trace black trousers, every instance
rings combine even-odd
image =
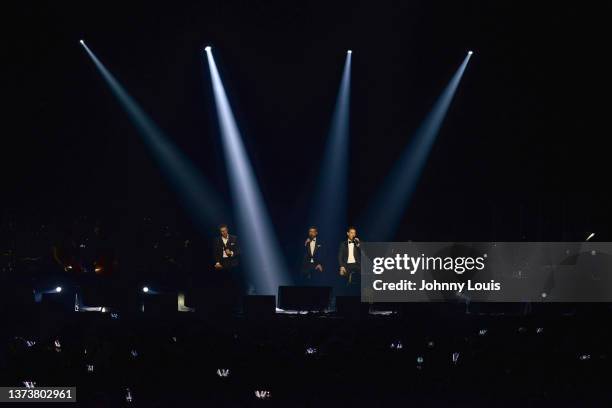
[[[324,284],[324,272],[315,269],[316,264],[312,263],[308,263],[303,265],[300,279],[300,284],[304,286],[319,286]]]
[[[348,291],[350,295],[356,296],[360,295],[361,283],[361,268],[360,263],[350,263],[346,264],[347,278],[347,285]]]

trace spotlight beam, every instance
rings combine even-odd
[[[279,245],[275,235],[256,179],[247,153],[243,144],[241,135],[237,125],[211,50],[208,46],[205,50],[207,58],[225,158],[235,210],[238,219],[240,235],[247,238],[242,241],[243,256],[249,268],[256,291],[260,294],[276,294],[278,286],[289,283]]]
[[[79,41],[99,72],[139,132],[143,140],[158,163],[167,178],[182,200],[182,204],[186,207],[201,229],[209,229],[224,212],[222,207],[218,202],[215,193],[198,169],[172,144],[166,136],[96,56],[83,40]]]
[[[348,177],[350,95],[351,65],[352,51],[348,49],[346,57],[341,81],[333,114],[325,152],[320,169],[317,188],[314,197],[314,204],[311,216],[311,224],[317,225],[321,235],[330,238],[336,234],[341,234],[346,226],[347,200],[346,202]]]
[[[418,129],[404,152],[392,170],[375,196],[375,200],[366,211],[365,226],[365,236],[371,241],[387,241],[392,239],[405,210],[416,187],[426,161],[452,101],[468,63],[473,54],[470,50],[467,55]]]

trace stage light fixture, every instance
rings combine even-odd
[[[206,52],[210,52],[211,50],[211,46],[206,46],[205,49]]]
[[[142,289],[142,290],[144,293],[148,293],[149,292],[149,288],[146,286],[145,285]]]
[[[57,293],[60,293],[62,291],[62,287],[61,286],[57,286],[55,289],[56,294]]]

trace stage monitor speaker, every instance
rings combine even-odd
[[[332,288],[327,286],[280,286],[278,292],[279,308],[286,310],[309,311],[324,311],[329,308],[331,298]]]
[[[243,305],[244,309],[244,313],[247,318],[251,320],[270,320],[275,317],[276,309],[276,297],[272,295],[250,295],[244,297],[244,301]]]
[[[361,298],[358,296],[336,296],[336,313],[341,316],[346,317],[352,318],[367,317],[369,311],[370,303],[361,303]]]

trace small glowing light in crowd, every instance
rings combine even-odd
[[[131,356],[134,358],[138,357],[138,353],[137,350],[133,349],[130,352]]]
[[[106,313],[106,308],[104,307],[102,307],[101,310],[102,313]]]
[[[591,233],[590,233],[586,239],[586,241],[588,241],[595,236],[595,233],[593,232]]]
[[[487,334],[488,330],[486,329],[480,329],[478,333],[480,337],[481,336],[485,336]]]
[[[418,356],[417,359],[417,363],[419,364],[423,364],[424,360],[425,359],[421,356]]]
[[[586,361],[591,359],[591,355],[589,354],[583,354],[579,356],[579,360],[582,361]]]
[[[435,344],[434,341],[428,341],[427,346],[427,347],[431,349],[434,348]]]
[[[119,317],[118,313],[111,313],[111,318],[114,319],[118,319]]]
[[[144,293],[148,293],[149,292],[149,288],[146,286],[142,288],[142,290]]]
[[[175,344],[177,342],[177,338],[178,337],[175,336],[171,337],[171,338]]]
[[[59,293],[62,291],[62,287],[61,286],[57,286],[55,289],[56,292]]]
[[[522,326],[518,328],[518,333],[521,333],[522,334],[527,332],[527,328]]]
[[[230,370],[225,368],[218,368],[216,372],[218,376],[222,378],[226,378],[229,377],[230,373]]]
[[[133,400],[132,394],[130,389],[128,388],[126,388],[126,394],[125,398],[126,402],[131,403]]]
[[[55,347],[60,348],[61,348],[61,344],[59,339],[56,339],[54,342]]]
[[[25,343],[27,347],[33,347],[36,343],[36,341],[32,340],[26,340]]]
[[[536,329],[536,333],[539,334],[543,333],[544,329],[545,328],[539,327],[537,328]]]
[[[87,371],[91,373],[92,372],[94,372],[94,365],[92,364],[87,364]]]
[[[458,352],[453,352],[452,355],[452,360],[453,364],[457,364],[458,360],[460,356],[460,353]]]
[[[270,391],[266,390],[256,390],[255,393],[255,395],[257,399],[266,400],[271,398],[271,394]]]
[[[403,349],[403,345],[401,341],[397,340],[399,341],[392,342],[390,346],[391,349],[399,350]]]
[[[73,269],[72,265],[66,265],[65,268],[66,271],[71,270]]]
[[[32,381],[23,381],[23,383],[24,387],[29,388],[35,388],[36,384],[36,382]]]
[[[306,354],[308,355],[312,355],[317,353],[317,348],[311,347],[307,347],[306,350]]]
[[[542,298],[546,298],[547,297],[547,293],[545,292],[544,291],[541,295]]]

